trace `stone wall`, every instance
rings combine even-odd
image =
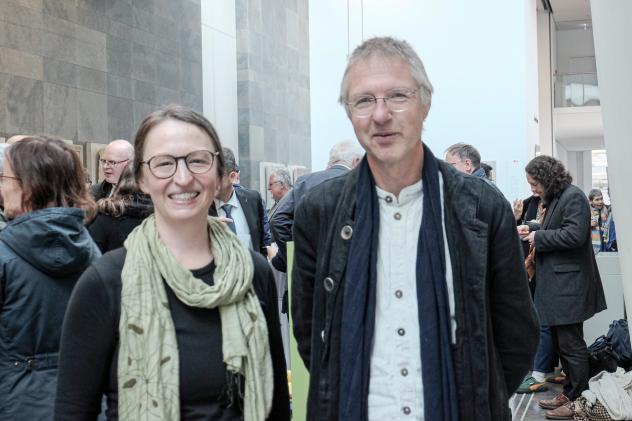
[[[94,142],[105,143],[117,138],[132,139],[139,122],[160,105],[173,102],[186,104],[202,112],[202,78],[200,0],[1,0],[0,5],[0,138],[19,133],[44,133],[72,140],[76,143]]]
[[[308,0],[236,0],[237,54],[239,160],[243,179],[248,186],[255,188],[260,187],[259,165],[262,161],[282,163],[288,165],[302,165],[311,167],[309,85],[309,51]]]

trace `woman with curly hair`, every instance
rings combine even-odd
[[[88,228],[93,239],[100,249],[102,253],[122,247],[124,242],[131,231],[153,212],[152,199],[141,191],[135,179],[132,164],[128,164],[123,170],[111,197],[103,198],[97,202],[98,214]]]
[[[4,210],[9,222],[0,234],[0,362],[0,420],[52,420],[63,317],[74,287],[83,271],[101,255],[83,224],[86,219],[94,214],[95,205],[85,186],[83,171],[78,155],[61,140],[37,136],[33,136],[9,146],[6,152],[0,183],[4,204]]]
[[[529,233],[526,239],[535,246],[536,277],[538,282],[535,293],[535,303],[541,325],[550,327],[553,343],[560,358],[566,377],[562,393],[552,399],[539,401],[539,405],[546,410],[547,418],[560,419],[573,419],[571,402],[580,396],[583,390],[587,389],[589,376],[588,352],[583,336],[583,322],[606,308],[604,292],[592,248],[590,226],[590,208],[587,198],[579,188],[571,184],[572,178],[561,162],[551,156],[538,156],[530,161],[525,168],[527,180],[533,193],[539,195],[547,209],[540,229]]]

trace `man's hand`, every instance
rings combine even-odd
[[[534,231],[530,233],[526,238],[529,243],[529,244],[533,244],[535,240],[535,235],[536,231]]]
[[[523,239],[528,236],[530,232],[529,230],[529,226],[527,225],[519,225],[517,228],[518,235]]]
[[[234,223],[234,220],[230,218],[222,217],[217,217],[220,221],[226,224]]]
[[[278,245],[277,247],[276,243],[272,243],[270,246],[266,247],[267,253],[267,258],[269,261],[273,259],[276,255],[278,251]]]

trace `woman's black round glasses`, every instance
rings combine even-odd
[[[215,158],[220,153],[206,150],[194,151],[184,156],[158,155],[140,163],[147,165],[151,173],[156,177],[160,179],[166,179],[172,177],[175,173],[177,169],[178,161],[183,160],[188,170],[194,174],[203,174],[207,172],[212,168]]]

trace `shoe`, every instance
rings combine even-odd
[[[533,377],[529,377],[524,380],[516,391],[516,393],[522,394],[535,393],[542,392],[548,390],[548,387],[545,382],[539,382]]]
[[[568,401],[567,403],[553,410],[546,411],[545,414],[546,418],[549,419],[558,420],[573,419],[574,414],[573,403]]]
[[[539,406],[544,409],[553,410],[571,401],[562,393],[560,393],[552,399],[550,400],[540,400],[539,402]]]
[[[551,383],[560,384],[564,384],[566,378],[565,374],[561,373],[557,374],[556,374],[546,377],[546,382]]]

